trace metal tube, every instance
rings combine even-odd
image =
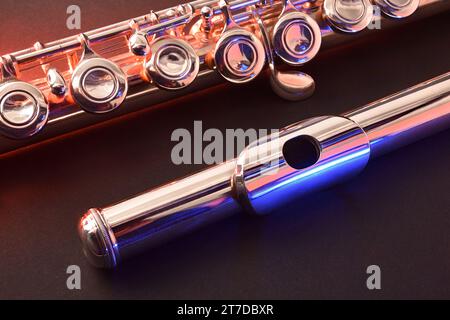
[[[215,166],[196,174],[155,189],[105,209],[92,209],[80,220],[79,231],[87,257],[98,267],[115,267],[119,260],[144,249],[151,247],[210,222],[239,211],[238,204],[248,211],[257,214],[266,214],[303,195],[344,180],[355,175],[365,167],[370,157],[386,152],[407,142],[411,142],[450,126],[450,72],[441,76],[341,116],[318,117],[300,122],[282,129],[279,134],[274,134],[249,145],[237,159]]]
[[[128,200],[101,210],[91,209],[82,224],[84,247],[86,254],[94,265],[104,267],[113,267],[122,259],[145,247],[152,247],[169,239],[189,232],[206,224],[225,217],[238,210],[239,204],[234,200],[231,177],[235,168],[235,161],[230,161],[210,168],[179,181],[137,196]]]
[[[420,84],[409,89],[374,102],[364,107],[348,113],[344,114],[344,116],[356,122],[367,134],[369,138],[371,147],[371,156],[377,156],[383,154],[409,143],[418,140],[423,137],[447,128],[450,116],[449,109],[450,97],[448,93],[450,85],[450,72]]]

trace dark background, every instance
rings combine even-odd
[[[0,161],[0,298],[90,298],[207,299],[394,298],[450,298],[450,168],[449,130],[372,161],[359,177],[342,185],[307,197],[273,215],[263,218],[254,218],[241,214],[128,261],[115,271],[98,270],[90,266],[83,257],[76,231],[78,218],[89,207],[103,206],[200,169],[200,166],[176,166],[171,163],[170,152],[174,144],[169,139],[175,128],[193,128],[193,120],[202,120],[204,128],[278,128],[311,116],[341,113],[450,70],[450,15],[446,13],[414,24],[407,24],[390,32],[375,31],[373,36],[350,46],[322,53],[304,69],[317,80],[317,92],[310,100],[300,103],[284,102],[274,95],[263,78],[243,87],[226,85],[186,99],[181,102],[147,110],[101,127],[93,128]],[[0,5],[0,54],[21,49],[38,40],[44,42],[76,33],[65,28],[66,8],[72,1],[3,1]],[[161,9],[176,1],[75,1],[82,7],[82,29],[87,30],[143,14],[151,9]],[[382,291],[369,291],[366,287],[366,267],[373,264],[380,265],[382,272]],[[73,264],[80,265],[82,272],[82,290],[69,291],[66,287],[66,267]]]

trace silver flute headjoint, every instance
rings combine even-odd
[[[154,247],[164,242],[242,210],[255,214],[267,214],[295,200],[299,197],[346,180],[363,170],[370,159],[449,127],[450,123],[450,72],[438,77],[339,116],[321,116],[296,123],[249,145],[237,158],[214,166],[187,177],[156,188],[109,207],[89,210],[82,218],[78,227],[85,254],[94,265],[101,267],[115,267],[121,260],[148,248]]]

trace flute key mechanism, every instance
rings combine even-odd
[[[283,0],[284,6],[278,21],[274,27],[272,37],[272,42],[275,53],[279,57],[285,62],[290,65],[297,66],[302,65],[314,58],[319,51],[321,44],[321,33],[320,28],[316,21],[306,14],[297,10],[290,0]]]
[[[200,65],[199,58],[192,46],[187,42],[183,40],[169,37],[161,37],[152,43],[150,51],[150,59],[146,62],[144,67],[147,77],[160,88],[171,90],[181,89],[191,84],[196,78],[198,74]]]
[[[212,17],[214,16],[214,12],[212,8],[208,6],[203,6],[200,11],[201,17],[201,31],[202,31],[207,35],[209,35],[210,32],[212,27]]]
[[[55,96],[62,97],[66,94],[67,89],[65,81],[62,75],[54,68],[50,68],[47,72],[47,83],[51,90],[51,93],[55,95]]]
[[[161,35],[155,36],[149,48],[144,66],[145,78],[160,88],[168,90],[176,90],[184,88],[191,84],[196,78],[199,72],[200,66],[200,60],[194,48],[190,45],[188,41],[175,37],[163,31]],[[157,16],[153,13],[154,21],[159,22]]]
[[[297,70],[280,70],[275,66],[274,51],[266,26],[254,6],[252,12],[252,14],[259,28],[264,45],[266,49],[266,57],[269,65],[270,79],[271,86],[274,92],[281,98],[291,101],[298,101],[303,100],[311,96],[315,90],[315,80],[310,76]],[[287,61],[292,61],[291,66],[296,64],[300,65],[307,62],[306,60],[312,59],[316,53],[307,56],[303,56],[303,62],[292,56],[287,51],[285,57]],[[303,26],[304,16],[302,15],[298,21],[298,16],[289,18],[285,20],[282,18],[278,21],[284,21],[290,20],[294,24],[299,23]],[[313,40],[316,43],[312,46],[320,47],[321,39],[321,35],[319,31],[318,37]],[[298,40],[290,39],[296,41],[298,45],[303,41],[301,34],[297,33],[297,35],[293,37]],[[286,28],[278,27],[274,34],[284,34]],[[283,2],[287,6],[291,6],[292,11],[297,9],[288,1]],[[288,10],[285,7],[282,11],[281,17],[286,17],[285,14]],[[280,35],[283,39],[284,35]]]
[[[46,43],[37,42],[31,47],[7,55],[14,60],[2,64],[6,75],[0,85],[2,91],[0,117],[0,156],[5,154],[114,117],[117,113],[94,117],[86,113],[100,114],[109,112],[121,106],[121,113],[129,113],[179,97],[188,92],[203,90],[220,82],[221,78],[233,83],[247,83],[265,71],[270,75],[270,83],[275,93],[285,99],[295,101],[306,99],[313,94],[316,86],[314,79],[300,68],[317,56],[320,47],[329,48],[353,41],[351,34],[364,30],[375,18],[386,30],[401,24],[402,19],[413,14],[413,19],[422,19],[450,9],[450,1],[434,0],[264,0],[196,0],[134,17],[78,35]],[[373,10],[376,5],[384,14],[374,17]],[[46,131],[31,139],[25,139],[42,130]],[[361,36],[369,35],[373,30],[366,30]],[[22,140],[12,142],[10,138]],[[95,42],[95,52],[91,47]]]
[[[36,87],[28,83],[16,79],[13,57],[2,57],[0,63],[2,78],[0,85],[0,132],[8,138],[17,139],[22,139],[30,137],[36,134],[43,128],[47,121],[49,113],[49,107],[46,99],[40,90]]]
[[[126,75],[116,64],[109,60],[100,57],[92,51],[88,43],[89,41],[86,35],[80,34],[79,39],[83,49],[82,57],[80,61],[73,72],[70,87],[70,91],[74,99],[85,111],[93,113],[104,113],[112,111],[121,105],[125,98],[128,90],[128,84]]]
[[[402,18],[407,17],[413,14],[417,9],[421,0],[373,0],[374,4],[378,5],[381,9],[383,13],[390,17],[397,18]]]
[[[225,26],[222,34],[215,47],[213,55],[216,68],[219,73],[227,80],[234,83],[244,83],[252,80],[261,73],[266,61],[266,55],[264,46],[257,36],[248,30],[240,26],[234,21],[230,7],[227,1],[222,0],[218,3],[225,20]]]
[[[132,19],[129,24],[132,29],[133,29],[133,33],[128,40],[128,43],[130,50],[134,55],[139,56],[146,56],[149,50],[149,45],[146,34],[143,32],[139,30],[139,26],[136,20]]]
[[[361,31],[369,25],[373,18],[373,7],[369,1],[370,0],[324,0],[323,5],[323,14],[325,18],[330,24],[331,26],[340,31],[347,33],[353,33]]]

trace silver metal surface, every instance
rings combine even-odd
[[[133,29],[133,33],[130,37],[128,41],[130,50],[134,55],[140,56],[144,56],[148,54],[149,48],[149,46],[147,38],[145,33],[139,30],[139,24],[133,19],[132,19],[129,24],[130,24],[130,28]]]
[[[374,4],[378,5],[381,9],[383,13],[391,17],[396,18],[402,18],[407,17],[413,14],[417,9],[421,0],[373,0]]]
[[[54,68],[50,68],[47,72],[47,80],[48,86],[49,86],[52,93],[57,96],[63,96],[66,94],[67,88],[66,83],[62,75]]]
[[[345,114],[344,116],[356,122],[366,133],[370,141],[371,147],[371,156],[378,156],[428,135],[446,129],[450,121],[450,72],[441,76],[422,83],[409,89],[374,102],[368,105]]]
[[[35,100],[31,95],[25,92],[19,91],[13,91],[4,96],[0,103],[0,112],[4,120],[10,124],[20,126],[28,123],[32,120],[36,113],[37,107]]]
[[[144,68],[148,79],[154,83],[159,87],[170,90],[181,89],[191,84],[196,78],[198,74],[200,65],[199,58],[195,51],[189,43],[183,40],[167,36],[159,38],[152,43],[150,47],[150,58],[145,64]]]
[[[83,94],[77,94],[79,99],[75,98],[70,90],[64,95],[58,96],[53,93],[47,80],[47,70],[56,67],[70,89],[74,69],[80,65],[79,58],[85,45],[85,39],[75,36],[43,44],[37,42],[33,47],[10,54],[14,61],[12,69],[17,69],[17,80],[25,79],[41,91],[48,102],[50,111],[47,123],[40,134],[31,139],[16,140],[0,137],[0,154],[4,155],[11,151],[75,130],[105,121],[115,117],[195,92],[220,83],[222,77],[218,75],[212,54],[223,33],[224,21],[221,9],[217,0],[201,0],[155,12],[84,33],[97,53],[120,68],[126,76],[123,83],[130,89],[121,106],[114,113],[92,114],[101,109],[89,99],[84,100]],[[143,36],[131,46],[130,41],[137,31],[151,41],[164,34],[186,41],[195,51],[200,63],[198,77],[184,90],[168,90],[148,81],[144,68],[144,55],[149,54]],[[228,5],[234,20],[238,26],[247,31],[262,42],[263,37],[255,23],[253,6],[269,34],[269,42],[271,42],[273,28],[278,21],[283,9],[282,0],[233,0]],[[278,63],[283,59],[275,59],[275,63],[270,63],[269,52],[277,57],[276,53],[267,50],[265,59],[269,62],[268,69],[272,75],[271,82],[277,94],[287,99],[296,100],[307,98],[313,91],[314,85],[311,77],[306,76],[299,70],[282,68]],[[297,10],[307,14],[320,24],[322,39],[322,49],[326,50],[373,32],[354,33],[350,38],[330,27],[330,21],[322,18],[324,10],[324,1],[290,0]],[[415,21],[435,14],[450,9],[450,1],[434,0],[422,0],[417,11],[407,21]],[[234,54],[228,65],[247,68],[251,63],[248,58],[254,51],[245,46],[235,46]],[[372,18],[381,24],[384,31],[401,24],[397,19],[392,19],[384,15],[377,15]],[[99,86],[100,93],[94,91],[94,95],[104,97],[111,88],[111,82],[107,80],[105,87]],[[117,104],[103,106],[105,111],[115,107]],[[87,108],[82,108],[78,101],[84,102]],[[105,72],[106,80],[112,79]],[[258,62],[264,65],[262,58]]]
[[[267,29],[266,28],[263,21],[256,11],[255,9],[252,12],[254,18],[258,25],[262,40],[266,50],[266,57],[269,65],[270,79],[270,83],[273,90],[278,96],[286,100],[293,101],[298,101],[306,99],[314,93],[315,89],[315,80],[310,76],[297,70],[280,70],[276,67],[274,59],[274,53]]]
[[[73,72],[70,87],[70,91],[73,98],[84,110],[93,113],[103,113],[112,111],[121,105],[127,95],[128,85],[127,78],[124,72],[116,64],[109,60],[100,57],[92,51],[88,44],[88,40],[84,34],[79,37],[84,39],[83,46],[83,56]]]
[[[148,52],[148,44],[147,40],[146,35],[138,32],[136,32],[130,37],[129,42],[130,49],[132,53],[138,56],[145,56]]]
[[[212,8],[208,6],[205,6],[201,8],[201,13],[202,25],[201,23],[202,31],[204,32],[208,35],[211,30],[213,25],[212,22],[212,18],[214,14],[213,10]]]
[[[37,88],[27,83],[13,79],[10,79],[0,84],[0,133],[6,137],[13,139],[24,139],[33,136],[41,130],[47,121],[49,112],[49,108],[46,99]]]
[[[285,128],[278,134],[252,144],[243,151],[238,158],[235,172],[233,178],[235,188],[240,203],[247,212],[260,215],[271,213],[274,209],[279,208],[300,196],[345,180],[359,173],[367,164],[370,154],[370,148],[368,139],[365,133],[359,126],[349,119],[336,116],[325,116],[303,121]],[[304,156],[315,159],[306,166],[301,165]],[[311,145],[310,151],[305,151],[305,142]],[[313,151],[312,155],[306,154]],[[288,155],[294,154],[294,158]],[[300,157],[297,161],[295,156]]]
[[[299,101],[304,100],[312,96],[315,90],[315,82],[313,78],[309,75],[305,73],[298,71],[282,71],[274,70],[272,76],[270,80],[272,88],[277,95],[286,100],[293,101]]]
[[[103,220],[97,209],[91,209],[82,222],[79,227],[79,232],[83,245],[83,251],[87,258],[94,266],[102,268],[111,268],[117,265],[115,247],[113,241],[113,236],[110,229],[106,227],[107,225]]]
[[[86,255],[98,266],[113,267],[122,259],[214,221],[239,211],[239,206],[253,213],[264,214],[295,200],[300,196],[342,181],[360,172],[373,157],[446,128],[450,127],[450,72],[441,76],[343,115],[318,117],[296,123],[283,129],[278,133],[263,138],[253,143],[244,150],[238,158],[146,192],[136,197],[103,209],[92,209],[80,220],[79,231]]]
[[[316,21],[307,14],[297,10],[290,0],[284,0],[284,8],[277,23],[275,25],[273,29],[272,42],[273,48],[277,56],[281,58],[285,63],[295,66],[302,65],[314,58],[319,51],[322,38],[320,28]]]
[[[234,83],[244,83],[252,80],[261,73],[266,61],[264,46],[255,34],[239,26],[233,19],[229,4],[226,1],[222,0],[219,3],[226,22],[223,34],[217,43],[214,52],[214,60],[217,71],[227,80]]]
[[[168,240],[175,235],[181,235],[192,231],[206,224],[222,219],[237,210],[239,206],[233,197],[231,182],[231,177],[235,168],[235,162],[231,161],[213,167],[204,171],[181,180],[143,194],[121,203],[104,209],[91,209],[83,218],[79,225],[79,233],[83,243],[85,253],[93,264],[100,267],[114,267],[119,261],[144,249],[155,246]]]
[[[323,12],[324,16],[334,28],[341,31],[351,33],[358,32],[366,28],[372,20],[373,16],[373,8],[369,0],[324,0],[323,7]]]

